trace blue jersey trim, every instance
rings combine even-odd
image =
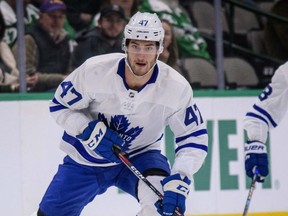
[[[277,125],[276,123],[268,112],[263,109],[255,104],[254,104],[253,108],[268,118],[268,119],[273,126],[274,127],[278,126]]]
[[[108,160],[104,159],[99,159],[95,158],[88,154],[83,145],[78,139],[64,132],[63,136],[62,137],[63,140],[73,146],[78,151],[80,155],[88,161],[95,163],[103,164],[110,163]],[[153,144],[159,141],[163,138],[164,134],[162,134],[156,141],[142,148],[136,150],[129,153],[131,156],[147,148]]]
[[[50,112],[55,112],[61,110],[66,109],[68,108],[58,102],[54,97],[52,101],[55,105],[56,103],[56,106],[50,106],[49,108]]]
[[[246,115],[246,116],[256,118],[264,122],[268,125],[269,125],[266,119],[263,118],[263,117],[251,112],[248,112]]]
[[[180,142],[190,137],[195,137],[200,136],[206,134],[207,134],[207,130],[206,129],[202,129],[198,131],[196,131],[194,132],[184,136],[176,138],[176,143]]]
[[[111,162],[105,159],[99,159],[95,158],[88,154],[88,153],[85,149],[82,143],[76,138],[70,135],[65,132],[63,133],[62,139],[66,142],[72,145],[80,154],[80,155],[88,161],[93,162],[91,163],[95,163],[104,164],[109,163]]]
[[[118,74],[121,78],[122,76],[123,82],[127,90],[130,89],[128,85],[125,80],[125,58],[121,59],[118,65],[117,75]],[[157,63],[154,67],[153,73],[151,77],[145,85],[140,88],[137,92],[139,92],[144,88],[145,88],[146,85],[153,83],[155,83],[157,79],[159,71],[159,69]]]
[[[208,152],[208,146],[200,144],[193,143],[190,143],[183,145],[176,148],[175,153],[176,153],[182,149],[185,148],[195,148],[203,150],[206,152]]]
[[[122,79],[125,86],[128,91],[129,87],[125,80],[125,58],[124,58],[122,59],[121,59],[118,65],[118,68],[117,73]]]

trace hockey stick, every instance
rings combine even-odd
[[[244,211],[242,216],[247,216],[248,212],[248,211],[252,197],[255,187],[257,177],[259,173],[257,169],[257,167],[255,167],[253,168],[254,172],[253,178],[249,189],[248,195],[245,206]]]
[[[132,172],[138,179],[143,181],[158,197],[161,201],[163,200],[163,196],[161,192],[155,188],[155,186],[144,176],[141,173],[130,161],[120,149],[116,147],[113,147],[113,150],[115,153],[119,158],[126,166],[128,168],[132,171]],[[173,216],[185,216],[181,214],[177,208],[176,208]]]

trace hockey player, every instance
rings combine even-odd
[[[172,215],[176,207],[181,213],[185,213],[185,200],[189,192],[190,185],[193,181],[193,174],[199,170],[206,156],[208,138],[204,120],[193,98],[192,90],[187,81],[173,69],[164,63],[157,60],[163,49],[164,31],[161,22],[156,14],[144,13],[137,12],[125,27],[124,33],[123,48],[126,54],[116,53],[97,56],[90,58],[69,75],[59,86],[50,105],[50,111],[55,120],[65,131],[60,145],[62,150],[67,154],[47,190],[39,206],[38,215],[55,216],[72,216],[80,215],[82,209],[98,195],[102,194],[111,186],[115,186],[133,196],[139,201],[140,207],[139,216]],[[116,146],[128,154],[133,165],[160,191],[164,194],[163,203],[159,202],[156,195],[125,166],[113,152],[113,146]],[[160,152],[164,129],[168,124],[176,136],[175,162],[171,170],[167,158]]]
[[[268,175],[268,161],[266,145],[265,145],[267,137],[268,132],[270,128],[275,128],[279,123],[288,109],[288,61],[276,70],[271,82],[262,92],[258,97],[258,99],[249,112],[248,111],[244,120],[244,128],[247,132],[248,138],[247,142],[245,144],[245,165],[246,173],[249,177],[253,178],[254,173],[254,169],[257,167],[259,174],[256,180],[259,182],[264,182],[264,177]]]

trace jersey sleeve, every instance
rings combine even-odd
[[[82,132],[84,128],[92,118],[88,114],[87,109],[90,102],[90,98],[87,93],[86,84],[86,62],[72,72],[58,87],[54,95],[54,97],[50,102],[50,114],[63,129],[67,132],[72,135],[77,135]]]
[[[258,97],[256,101],[246,114],[244,121],[244,128],[247,132],[248,138],[250,140],[257,140],[265,143],[267,138],[267,134],[270,129],[276,127],[280,122],[287,111],[288,107],[288,62],[278,68],[272,78],[271,82],[262,92]]]
[[[187,88],[183,91],[183,95],[181,97],[181,102],[179,103],[178,110],[170,117],[169,121],[169,125],[175,136],[176,147],[175,152],[175,160],[174,164],[172,168],[172,173],[179,173],[183,176],[187,176],[191,180],[193,180],[193,176],[201,167],[204,161],[208,151],[208,138],[205,120],[202,115],[199,108],[195,102],[193,96],[191,87],[187,85]]]

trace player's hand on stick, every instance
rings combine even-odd
[[[116,156],[113,150],[113,146],[117,146],[121,149],[125,142],[124,141],[119,135],[118,133],[114,131],[107,127],[106,126],[103,122],[96,120],[92,120],[84,130],[82,134],[76,136],[82,143],[82,144],[86,145],[92,150],[96,152],[97,154],[110,161],[120,163],[120,159]]]
[[[157,211],[163,216],[171,216],[175,215],[175,210],[177,207],[177,209],[183,216],[186,208],[185,206],[185,202],[189,192],[189,186],[191,182],[186,176],[182,181],[180,174],[175,174],[165,178],[161,181],[162,187],[163,185],[164,194],[163,199],[156,202],[155,205],[157,207]]]
[[[245,168],[247,176],[251,177],[252,179],[255,173],[255,167],[257,167],[257,174],[256,181],[259,182],[264,182],[264,177],[265,177],[269,174],[268,167],[268,158],[267,153],[266,146],[264,143],[257,141],[249,141],[245,143]]]

